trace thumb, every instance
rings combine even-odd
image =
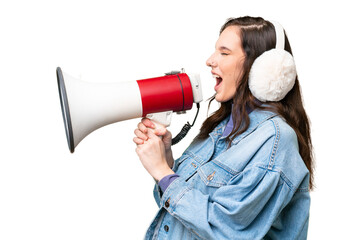
[[[171,144],[172,136],[171,132],[166,130],[165,134],[163,136],[163,141],[170,141]]]
[[[172,135],[170,131],[166,130],[165,134],[162,137],[162,141],[164,142],[165,148],[166,149],[170,149],[172,144]]]
[[[171,141],[172,137],[172,135],[170,131],[169,131],[164,127],[160,127],[155,130],[155,134],[158,136],[162,136],[163,137],[163,141]],[[169,139],[171,140],[168,140]]]
[[[159,127],[155,129],[154,133],[158,136],[162,136],[166,135],[167,131],[168,132],[166,128],[164,127]]]

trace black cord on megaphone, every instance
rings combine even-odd
[[[199,112],[200,106],[200,104],[196,102],[197,110],[193,123],[191,124],[188,122],[184,125],[180,132],[172,139],[172,145],[174,145],[181,141],[187,134],[191,128],[192,127],[193,127]]]

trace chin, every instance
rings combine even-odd
[[[221,98],[217,93],[215,96],[215,100],[218,102],[221,102]]]
[[[220,96],[216,95],[215,98],[216,101],[220,103],[226,102],[227,101]]]
[[[229,98],[230,97],[225,97],[218,94],[215,95],[215,100],[220,103],[224,103],[227,102],[232,99],[231,97]]]

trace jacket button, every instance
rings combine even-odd
[[[209,181],[213,180],[215,174],[215,170],[212,174],[208,175],[207,180]]]
[[[170,202],[171,198],[170,198],[164,203],[166,204],[164,204],[167,209],[170,205]]]
[[[169,231],[169,227],[170,226],[166,225],[164,227],[165,232],[168,232]]]

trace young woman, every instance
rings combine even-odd
[[[228,20],[221,29],[219,38],[216,43],[215,51],[206,62],[216,80],[214,99],[222,104],[220,108],[205,120],[198,135],[180,158],[174,162],[171,149],[171,133],[165,129],[149,130],[155,126],[149,119],[143,119],[136,130],[134,141],[137,145],[136,151],[144,167],[157,182],[154,193],[155,199],[160,208],[146,234],[145,239],[306,239],[308,226],[310,199],[309,192],[313,187],[313,164],[309,122],[302,103],[299,81],[298,81],[289,43],[284,31],[279,24],[252,17],[242,17]]]

